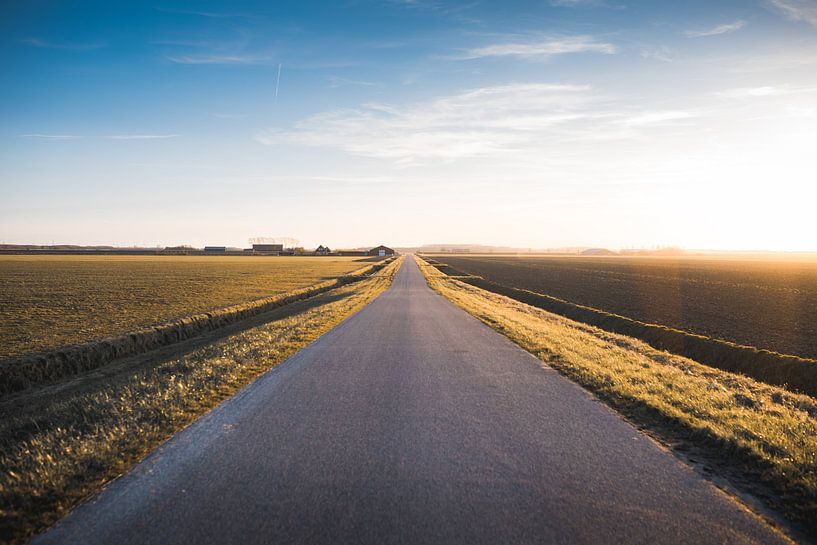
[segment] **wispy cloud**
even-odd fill
[[[557,7],[568,7],[572,8],[583,7],[612,7],[619,8],[620,6],[610,4],[604,0],[550,0],[550,5]]]
[[[346,86],[373,86],[376,84],[374,82],[359,80],[350,79],[336,76],[329,76],[328,79],[330,88],[336,88]]]
[[[641,58],[657,60],[663,62],[673,62],[676,57],[675,53],[667,46],[657,46],[653,47],[643,47],[640,53]]]
[[[166,56],[166,59],[174,63],[180,64],[197,65],[245,65],[266,64],[270,64],[270,57],[266,56],[248,55],[183,55],[179,56]]]
[[[692,118],[696,116],[694,112],[682,110],[668,110],[664,111],[655,111],[643,112],[617,120],[622,125],[632,127],[641,127],[665,125]]]
[[[105,137],[112,140],[140,140],[163,139],[177,138],[182,135],[178,134],[123,134],[121,135],[109,135]]]
[[[785,84],[773,85],[750,87],[744,87],[724,90],[716,93],[716,96],[733,99],[751,99],[784,96],[798,96],[813,95],[817,94],[817,87],[813,86],[796,86]]]
[[[38,139],[63,140],[89,138],[103,138],[111,140],[142,140],[175,138],[181,136],[180,134],[123,134],[100,136],[99,137],[70,134],[55,134],[33,133],[16,135],[20,138]]]
[[[508,56],[532,59],[546,59],[556,55],[573,53],[592,52],[606,54],[613,54],[617,53],[617,47],[613,44],[597,40],[593,37],[588,35],[581,35],[568,37],[550,38],[536,41],[500,43],[466,50],[461,56],[455,57],[463,60],[490,57],[504,57]]]
[[[716,93],[719,96],[726,98],[738,99],[759,98],[777,95],[787,92],[787,90],[783,88],[771,86],[762,86],[760,87],[747,87],[724,90]]]
[[[654,126],[665,126],[693,117],[694,113],[682,111],[644,111],[612,108],[587,85],[538,83],[520,83],[479,88],[424,103],[402,106],[387,104],[367,104],[356,109],[334,111],[314,116],[297,123],[292,130],[267,130],[258,134],[255,140],[266,145],[297,144],[335,148],[353,155],[393,160],[399,167],[428,161],[511,155],[541,156],[543,150],[570,142],[586,142],[616,139],[629,139]]]
[[[202,39],[172,38],[161,38],[159,39],[153,39],[148,41],[149,44],[154,45],[190,47],[211,47],[214,43],[212,40]]]
[[[78,135],[64,134],[52,134],[32,133],[30,134],[24,134],[16,135],[20,138],[37,139],[50,139],[57,140],[76,139],[83,137]]]
[[[801,21],[817,26],[817,1],[813,0],[767,0],[766,2],[770,7],[792,20]]]
[[[220,12],[196,10],[188,10],[156,7],[155,9],[158,11],[171,14],[188,15],[217,19],[240,18],[256,18],[257,16],[245,13],[233,12]]]
[[[448,2],[440,0],[385,0],[383,4],[398,7],[405,9],[414,9],[427,11],[443,17],[450,18],[466,23],[479,23],[479,20],[465,14],[481,3],[479,1],[469,2]]]
[[[42,48],[68,50],[78,50],[76,51],[98,49],[103,47],[107,44],[101,43],[57,43],[33,37],[20,40],[23,43],[35,47]]]
[[[739,20],[732,23],[722,24],[708,29],[690,30],[685,31],[684,33],[687,37],[692,38],[705,37],[718,35],[737,31],[746,26],[746,21]]]
[[[443,6],[440,2],[425,0],[385,0],[385,4],[409,8],[430,9],[437,10],[442,8]]]
[[[458,95],[442,98],[429,103],[403,107],[381,104],[369,104],[355,110],[342,110],[314,116],[298,123],[293,131],[265,131],[255,137],[261,143],[272,145],[285,141],[317,146],[335,147],[355,155],[393,159],[404,164],[429,159],[451,159],[489,154],[520,144],[520,139],[527,139],[525,127],[531,128],[560,122],[562,117],[569,114],[569,104],[583,99],[582,95],[588,88],[581,86],[542,84],[518,84],[477,89]]]

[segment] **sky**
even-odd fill
[[[817,240],[817,0],[697,0],[666,2],[625,0],[449,1],[441,0],[340,0],[320,2],[29,1],[3,1],[0,22],[0,243],[246,246],[250,237],[295,237],[305,246],[353,247],[380,244],[471,243],[537,248],[580,246],[619,248],[681,247],[699,249],[816,251]]]

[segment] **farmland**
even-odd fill
[[[288,291],[351,272],[366,265],[365,259],[350,257],[243,257],[147,256],[0,256],[0,359],[122,333],[135,329]]]
[[[237,392],[261,374],[279,364],[372,300],[389,286],[401,261],[396,261],[370,277],[280,307],[241,322],[161,350],[141,354],[59,384],[20,392],[10,397],[0,397],[0,484],[0,543],[22,543],[34,532],[49,526],[90,493],[129,468],[174,433]],[[306,268],[306,257],[295,262]]]
[[[784,260],[686,257],[467,256],[457,255],[435,255],[434,259],[466,274],[477,275],[502,285],[542,293],[644,322],[658,324],[736,343],[809,358],[817,358],[817,260],[789,259]]]

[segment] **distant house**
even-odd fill
[[[320,246],[313,252],[317,255],[329,255],[331,252],[330,248],[322,245],[318,245]]]
[[[395,255],[395,251],[392,249],[382,245],[374,248],[368,251],[366,255],[373,256],[391,256]]]
[[[254,253],[265,254],[277,254],[283,251],[283,244],[253,244],[252,249]]]
[[[203,250],[207,253],[222,253],[226,252],[226,247],[224,246],[205,246]]]

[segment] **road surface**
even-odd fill
[[[414,261],[409,256],[390,289],[351,318],[170,440],[143,462],[34,542],[38,543],[129,544],[304,543],[586,544],[623,543],[655,544],[788,543],[782,537],[577,386],[429,289]]]

